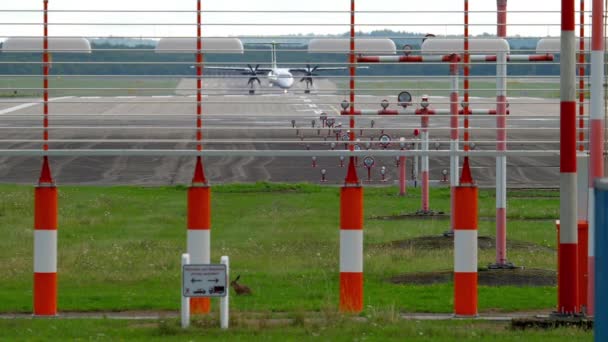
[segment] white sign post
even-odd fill
[[[220,321],[222,329],[227,329],[229,320],[229,303],[228,298],[229,290],[228,281],[229,277],[228,272],[229,264],[229,260],[227,256],[222,256],[221,260],[221,264],[190,264],[190,258],[189,254],[182,254],[182,304],[181,310],[182,328],[188,328],[190,324],[190,297],[220,297]]]

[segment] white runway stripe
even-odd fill
[[[43,103],[41,102],[37,102],[33,103],[28,103],[22,104],[12,107],[6,109],[0,110],[0,115],[2,115],[14,112],[23,109],[35,106]],[[49,99],[49,102],[58,101],[73,98],[73,96],[68,96],[66,97],[62,97]]]

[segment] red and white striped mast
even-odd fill
[[[567,315],[580,313],[578,293],[578,258],[577,254],[578,244],[577,218],[578,214],[577,191],[576,128],[576,49],[575,26],[575,0],[561,0],[561,28],[560,99],[560,214],[558,289],[558,313]]]
[[[507,268],[511,267],[507,260],[506,244],[507,236],[507,218],[506,214],[507,194],[507,157],[504,155],[496,157],[496,253],[495,264],[491,267],[498,268]],[[497,51],[496,59],[497,77],[496,110],[496,137],[497,143],[496,148],[499,153],[507,150],[507,132],[506,128],[507,114],[507,51]],[[497,34],[498,38],[506,39],[507,33],[507,0],[497,0]]]
[[[594,184],[597,179],[603,177],[604,171],[604,162],[603,158],[604,150],[604,138],[605,134],[604,129],[605,113],[604,102],[604,90],[603,86],[604,78],[604,58],[605,44],[603,16],[604,12],[604,0],[593,0],[592,15],[592,23],[591,80],[590,133],[590,142],[589,146],[590,154],[589,181],[588,222],[589,222],[588,253],[588,270],[587,315],[593,316],[595,311],[594,305],[595,253],[594,247],[596,226],[594,212],[595,205],[594,201],[595,195]]]
[[[363,308],[363,189],[357,175],[354,157],[350,157],[345,182],[340,194],[340,290],[339,309],[343,312],[361,312]],[[356,76],[355,15],[355,0],[351,0],[350,45],[349,59],[350,85],[349,111],[350,119],[350,133],[349,137],[350,143],[349,149],[354,152],[355,130],[355,80]]]
[[[453,214],[449,217],[451,221],[449,234],[453,234],[455,225],[454,214],[456,210],[455,205],[455,189],[459,183],[459,158],[456,153],[459,148],[459,73],[459,67],[460,59],[457,54],[452,54],[450,57],[450,67],[449,67],[451,86],[450,99],[450,149],[451,153],[450,158],[450,212]]]
[[[454,190],[455,198],[455,211],[451,213],[455,223],[454,228],[454,315],[461,317],[468,317],[477,316],[478,312],[478,228],[478,189],[472,177],[469,162],[469,157],[467,152],[464,159],[460,183]],[[468,106],[469,90],[470,57],[469,50],[469,7],[468,0],[464,0],[464,101],[463,105],[464,123],[464,151],[468,152],[470,148],[469,143],[469,110]]]
[[[197,156],[196,161],[193,179],[188,192],[187,250],[192,264],[210,264],[210,252],[211,206],[211,191],[204,172],[204,168],[201,156]],[[196,106],[196,129],[197,151],[202,151],[202,73],[203,66],[202,39],[202,24],[201,15],[202,7],[201,0],[197,0],[197,28],[196,51],[196,69],[197,79],[196,84],[197,90],[196,97],[197,101]],[[193,314],[205,314],[210,312],[210,298],[190,298],[190,312]]]
[[[57,190],[52,177],[48,157],[44,155],[42,168],[38,184],[35,190],[34,251],[33,312],[35,316],[55,316],[57,312],[57,231],[58,197]],[[49,151],[48,143],[49,137],[48,129],[49,125],[49,93],[48,88],[50,63],[48,33],[48,0],[43,0],[43,128],[43,151]]]

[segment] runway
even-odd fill
[[[261,149],[328,150],[333,141],[338,149],[345,148],[330,128],[319,129],[321,112],[348,127],[348,117],[339,117],[340,104],[347,96],[340,94],[333,83],[324,79],[318,80],[312,94],[305,94],[300,82],[285,95],[280,90],[262,88],[255,97],[248,95],[242,80],[216,78],[205,81],[203,103],[204,149]],[[87,96],[51,98],[50,111],[50,137],[50,149],[114,149],[118,148],[157,149],[195,149],[195,123],[196,99],[194,95],[194,79],[184,79],[171,96]],[[162,185],[189,184],[193,173],[194,157],[55,157],[51,160],[53,174],[58,184],[105,185]],[[320,182],[320,169],[326,169],[328,184],[342,184],[346,169],[340,167],[339,158],[318,158],[315,169],[310,158],[205,157],[206,174],[212,184],[222,183],[268,181],[277,182]],[[509,149],[522,150],[559,150],[559,99],[510,98]],[[0,100],[0,149],[33,149],[41,147],[42,106],[38,103],[41,99],[12,98]],[[549,157],[511,157],[508,162],[508,187],[559,187],[559,156]],[[420,126],[420,117],[410,116],[357,117],[356,135],[363,149],[369,140],[377,141],[381,133],[389,134],[395,142],[401,137],[412,139],[414,130]],[[18,157],[1,157],[0,162],[0,183],[34,184],[40,170],[40,158]],[[471,117],[471,137],[478,149],[495,150],[495,116]],[[370,185],[397,184],[397,169],[394,158],[377,158]],[[435,148],[434,140],[443,151],[449,148],[449,116],[438,116],[431,119],[431,148]],[[495,173],[494,158],[478,158],[472,160],[474,176],[481,186],[493,186]],[[356,99],[357,109],[371,108],[380,109],[379,103],[386,97],[395,109],[396,94],[377,96],[361,94]],[[442,179],[441,171],[450,167],[447,158],[431,158],[431,179]],[[475,108],[493,108],[493,98],[473,98],[470,105]],[[431,97],[434,108],[449,108],[448,97]],[[380,168],[387,167],[387,183],[380,182]],[[367,171],[361,166],[359,175],[364,181],[367,177]],[[411,178],[412,158],[408,158],[408,178]],[[399,148],[394,142],[389,148]],[[376,142],[372,148],[381,148]]]

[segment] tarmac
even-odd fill
[[[261,87],[255,95],[249,95],[242,79],[209,78],[205,80],[203,103],[203,125],[204,149],[259,149],[328,150],[333,141],[338,149],[345,148],[332,129],[321,128],[320,116],[323,112],[348,127],[348,117],[339,116],[340,104],[348,95],[328,79],[318,79],[311,94],[304,94],[303,83],[298,83],[286,94],[279,89]],[[50,140],[50,149],[196,149],[195,115],[196,111],[195,83],[193,79],[183,79],[172,96],[147,96],[142,92],[123,96],[87,96],[52,98],[50,106]],[[51,161],[52,172],[58,184],[101,185],[140,185],[145,186],[190,184],[195,161],[193,157],[91,157],[53,157]],[[212,184],[240,182],[305,182],[318,183],[321,179],[321,169],[326,169],[327,185],[342,184],[346,171],[336,157],[319,157],[314,168],[310,158],[286,157],[251,157],[209,157],[204,159],[206,174]],[[559,150],[559,99],[509,98],[508,137],[510,150]],[[42,107],[38,98],[2,98],[0,102],[0,149],[37,149],[42,147]],[[508,162],[508,187],[559,187],[559,155],[544,157],[509,157]],[[391,135],[393,143],[387,148],[397,150],[400,136],[412,141],[414,130],[419,128],[420,118],[410,115],[396,116],[364,116],[356,118],[356,134],[362,148],[373,138],[373,149],[382,148],[376,143],[382,133]],[[38,178],[41,162],[39,157],[6,157],[0,157],[0,183],[34,184]],[[495,116],[477,115],[471,117],[471,139],[479,150],[495,150]],[[395,158],[377,158],[369,185],[398,184]],[[449,146],[449,115],[432,117],[430,125],[431,149],[447,150]],[[472,159],[473,175],[480,186],[494,186],[495,160],[490,157]],[[391,101],[391,108],[396,109],[396,93],[383,96],[359,94],[356,99],[356,109],[380,109],[380,102],[384,99]],[[432,157],[430,161],[431,180],[442,180],[442,170],[450,170],[448,157]],[[494,98],[471,98],[472,108],[493,108]],[[448,97],[430,97],[433,108],[449,108]],[[407,158],[408,179],[412,180],[412,158]],[[363,181],[367,179],[367,170],[360,165],[358,174]],[[380,168],[386,166],[386,182],[381,181]]]

